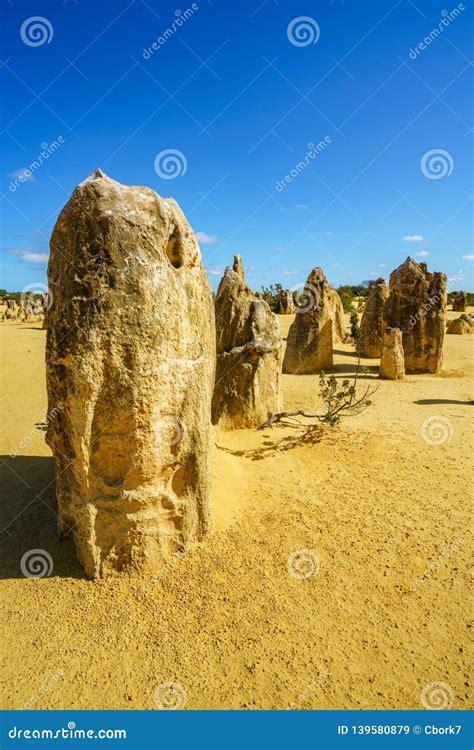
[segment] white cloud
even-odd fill
[[[0,252],[11,254],[18,257],[22,262],[39,265],[48,263],[49,254],[32,248],[24,247],[26,248],[18,247],[5,247],[0,249]]]
[[[22,181],[23,182],[32,182],[36,180],[32,173],[29,169],[25,167],[26,168],[20,168],[9,174],[9,176]]]
[[[49,258],[48,254],[44,253],[36,252],[28,252],[20,256],[21,260],[27,263],[36,264],[46,264]]]
[[[408,242],[421,242],[425,239],[422,235],[418,235],[414,234],[416,235],[406,235],[402,237],[402,240]]]
[[[309,208],[308,204],[304,203],[296,203],[292,205],[292,208],[297,209],[305,210]]]
[[[294,275],[298,275],[299,273],[299,271],[287,269],[283,269],[283,274],[286,276]]]
[[[209,270],[209,274],[213,276],[222,276],[224,272],[222,268],[218,267],[214,267]]]
[[[379,263],[377,267],[380,268],[386,268],[387,266],[386,264],[382,263],[380,265]]]
[[[323,234],[321,235],[327,237],[331,237],[333,236],[333,232],[331,231],[327,231],[320,234]]]
[[[418,255],[416,256],[421,257],[427,257],[429,256],[429,252],[425,250],[422,250],[416,254]]]
[[[464,255],[461,257],[465,260],[474,260],[474,254],[466,254],[468,255]]]
[[[199,244],[213,244],[217,242],[218,238],[216,235],[212,235],[205,232],[195,232],[195,236]]]

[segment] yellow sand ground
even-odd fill
[[[178,702],[189,709],[257,708],[386,709],[420,709],[422,688],[440,681],[454,708],[468,708],[468,644],[469,640],[468,561],[472,466],[472,443],[468,420],[473,411],[474,336],[446,336],[444,374],[409,376],[406,382],[381,382],[372,407],[334,429],[283,428],[215,434],[214,471],[215,530],[210,538],[167,566],[157,580],[147,582],[117,578],[95,582],[86,580],[74,559],[71,543],[57,540],[52,463],[41,426],[46,414],[44,359],[45,333],[38,324],[5,323],[0,325],[4,410],[1,469],[4,491],[1,525],[2,631],[2,708],[154,709],[156,687],[167,682],[179,683]],[[285,409],[318,406],[317,376],[283,376]],[[47,550],[55,562],[52,576],[36,580],[21,576],[20,560],[25,551],[36,548]],[[288,555],[301,548],[312,550],[320,561],[320,572],[302,580],[287,571]],[[443,417],[440,434],[450,439],[439,446],[426,443],[419,434],[425,419]],[[350,345],[339,345],[335,357],[338,378],[354,371],[355,361]],[[369,372],[363,382],[376,381],[376,361],[368,361]],[[279,317],[285,337],[292,317]]]

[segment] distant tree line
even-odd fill
[[[279,300],[281,292],[285,291],[282,285],[278,283],[266,287],[262,286],[262,290],[260,294],[261,298],[265,300],[269,305],[272,311],[278,313],[280,309],[280,304]]]
[[[337,287],[337,291],[341,299],[345,311],[350,312],[355,310],[361,305],[354,305],[354,298],[363,298],[367,296],[371,288],[375,284],[375,280],[366,280],[357,285],[345,285]],[[281,292],[290,290],[285,290],[281,283],[277,283],[266,287],[262,286],[260,295],[269,305],[273,312],[279,312],[279,300]],[[293,296],[295,299],[295,292]]]
[[[34,293],[29,291],[25,293],[20,291],[14,292],[8,292],[4,289],[0,289],[0,304],[4,303],[6,299],[14,299],[18,304],[22,298],[27,298],[40,299],[43,295],[39,293]]]
[[[469,306],[473,306],[474,304],[474,293],[470,292],[466,292],[467,300],[467,305]],[[448,293],[448,305],[452,305],[453,303],[454,299],[459,292],[460,291],[453,291]]]
[[[352,313],[362,310],[365,302],[365,299],[377,281],[373,279],[363,281],[359,284],[355,285],[342,285],[336,288],[343,305],[344,311]],[[260,295],[269,305],[273,312],[279,313],[280,309],[279,298],[282,291],[292,291],[290,290],[285,290],[281,284],[277,283],[269,286],[262,286]],[[467,292],[467,302],[468,306],[474,306],[474,293]],[[458,291],[451,291],[448,295],[448,305],[452,305]],[[295,297],[295,292],[292,296]]]
[[[368,295],[371,289],[375,284],[375,280],[363,280],[359,285],[342,285],[336,288],[346,312],[353,312],[363,308],[364,300]],[[273,312],[279,312],[280,308],[279,300],[281,292],[286,291],[280,282],[266,287],[262,286],[260,295],[269,305]],[[22,293],[21,291],[12,292],[8,292],[4,289],[0,289],[0,303],[4,303],[5,298],[14,299],[19,303]],[[474,306],[474,293],[467,291],[467,302],[468,306]],[[450,291],[448,294],[448,305],[452,305],[458,291]],[[33,293],[32,297],[40,297],[41,295]]]

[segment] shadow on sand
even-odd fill
[[[356,373],[358,368],[358,364],[341,363],[343,364],[338,364],[327,370],[327,375],[334,375],[336,379],[352,379]],[[362,365],[358,375],[358,381],[366,379],[372,380],[378,379],[379,365]]]
[[[223,446],[217,445],[218,449],[235,456],[249,458],[254,461],[261,460],[280,454],[302,445],[314,445],[321,442],[324,430],[319,424],[308,425],[301,423],[289,424],[289,421],[279,426],[289,427],[295,430],[295,434],[287,436],[274,440],[266,439],[261,447],[247,450],[234,450]],[[277,427],[267,429],[279,429]]]
[[[351,379],[357,371],[357,364],[345,363],[341,363],[325,369],[325,372],[327,376],[334,375],[338,379]],[[369,379],[371,380],[378,379],[379,365],[363,365],[359,371],[358,380]],[[296,377],[301,378],[319,376],[319,370],[318,372],[308,373],[300,373],[296,374]],[[282,373],[286,375],[290,373]]]
[[[470,405],[474,405],[474,400],[468,401],[457,400],[451,399],[422,399],[414,401],[415,404],[422,405],[447,404]]]
[[[58,530],[54,471],[52,458],[43,456],[14,456],[0,456],[0,480],[5,493],[0,513],[0,579],[20,579],[25,577],[21,569],[21,561],[24,554],[32,550],[43,550],[52,558],[52,566],[51,577],[61,577],[86,578],[76,559],[72,538],[68,537],[60,539]],[[44,558],[46,561],[44,569],[49,569],[48,558]]]
[[[335,354],[347,357],[356,358],[357,360],[357,355],[355,351],[347,350],[339,350],[334,348],[333,350],[333,354]]]

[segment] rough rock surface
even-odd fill
[[[447,279],[446,275],[438,272],[430,273],[424,263],[419,264],[408,256],[404,263],[390,275],[390,294],[384,306],[384,326],[401,329],[403,334],[403,345],[406,373],[437,373],[441,368],[443,356],[443,347],[445,328],[447,295],[446,291]]]
[[[43,321],[42,327],[43,329],[47,329],[47,322],[49,306],[50,306],[49,301],[49,296],[48,294],[44,294],[42,299]]]
[[[285,290],[280,293],[278,301],[279,307],[278,309],[280,314],[285,315],[295,314],[295,307],[292,294],[290,291]]]
[[[335,343],[339,342],[343,343],[348,341],[348,334],[346,329],[346,325],[344,309],[341,298],[336,290],[331,288],[333,295],[334,310],[333,327],[333,339]]]
[[[361,356],[370,358],[381,357],[383,346],[383,311],[385,303],[389,295],[389,289],[384,279],[379,277],[369,293],[362,316],[360,325],[361,333]]]
[[[122,186],[98,170],[77,187],[59,217],[52,235],[48,279],[54,303],[48,312],[47,373],[49,427],[46,438],[54,457],[61,531],[72,529],[79,558],[88,576],[96,577],[123,570],[135,574],[156,574],[162,563],[193,540],[201,539],[211,526],[209,462],[210,410],[215,364],[215,334],[211,292],[194,235],[177,204],[148,188]]]
[[[346,336],[344,315],[342,303],[338,294],[329,284],[321,268],[314,268],[309,275],[303,290],[298,296],[296,302],[296,315],[288,334],[287,345],[283,365],[283,373],[316,373],[323,369],[333,367],[333,343],[337,341],[344,341]]]
[[[18,314],[22,312],[21,308],[17,304],[16,300],[10,298],[6,298],[5,301],[7,308],[4,313],[3,320],[17,320]]]
[[[235,256],[233,268],[227,267],[220,283],[215,300],[217,358],[216,376],[212,407],[212,421],[224,429],[252,427],[259,425],[268,417],[269,412],[280,411],[281,336],[277,319],[266,302],[256,297],[245,281],[240,256]]]
[[[447,334],[454,334],[461,335],[470,334],[474,333],[474,317],[468,313],[464,313],[458,318],[449,322],[446,330]]]
[[[233,265],[233,269],[234,273],[236,273],[240,279],[244,280],[244,270],[242,258],[239,254],[235,254],[234,257]]]
[[[465,312],[467,304],[467,295],[465,291],[460,291],[456,296],[453,301],[452,310],[458,312]]]
[[[400,329],[394,328],[388,328],[384,331],[383,340],[383,345],[379,373],[380,378],[392,380],[403,380],[405,376],[405,372],[404,355],[402,341],[402,333]]]

